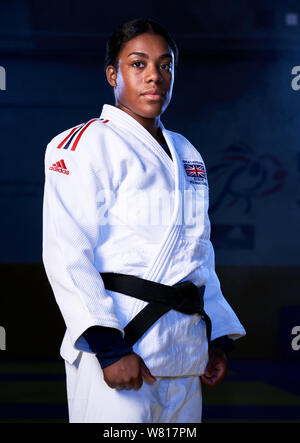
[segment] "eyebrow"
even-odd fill
[[[132,55],[136,55],[149,59],[149,56],[147,54],[140,52],[135,51],[135,52],[130,53],[127,57],[131,56]],[[169,53],[167,53],[162,55],[158,58],[161,59],[168,58],[172,58],[172,55]]]

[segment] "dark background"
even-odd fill
[[[237,313],[248,334],[239,342],[231,358],[259,373],[258,367],[251,366],[255,361],[268,366],[270,373],[280,363],[279,380],[291,365],[298,372],[300,352],[291,348],[292,328],[300,324],[299,284],[300,158],[299,130],[300,116],[300,91],[292,89],[292,67],[300,65],[300,5],[298,1],[234,0],[193,1],[103,2],[92,0],[26,0],[0,0],[0,64],[6,70],[5,89],[0,90],[0,213],[1,244],[0,253],[1,290],[0,325],[6,330],[6,350],[0,351],[0,363],[59,360],[59,349],[64,331],[64,324],[47,281],[41,260],[42,244],[42,208],[44,173],[44,154],[47,143],[59,132],[99,115],[104,103],[113,104],[113,95],[106,81],[103,66],[106,39],[118,23],[141,16],[157,20],[167,28],[177,42],[180,52],[172,102],[162,118],[166,128],[183,134],[195,145],[205,160],[210,187],[210,213],[217,268],[224,295]],[[287,376],[295,383],[289,386],[290,392],[300,393],[299,383],[289,370]]]

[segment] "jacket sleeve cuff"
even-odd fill
[[[133,350],[131,346],[127,344],[127,343],[122,336],[122,333],[118,330],[114,328],[98,326],[93,326],[86,330],[83,335],[93,352],[95,352],[102,369],[114,363],[127,354],[131,353]]]
[[[215,339],[210,343],[210,347],[213,346],[217,347],[221,349],[227,354],[228,354],[233,351],[235,347],[234,344],[234,340],[233,340],[227,336],[223,336]]]

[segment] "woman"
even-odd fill
[[[214,387],[226,374],[226,352],[232,340],[244,335],[245,331],[223,296],[214,268],[214,253],[209,238],[208,191],[204,164],[200,154],[185,137],[164,128],[160,118],[171,100],[178,53],[177,46],[166,30],[156,22],[143,19],[136,19],[118,26],[108,41],[105,67],[107,80],[114,92],[115,106],[104,105],[101,116],[67,130],[53,138],[47,148],[45,159],[46,171],[44,211],[43,258],[47,274],[67,327],[61,350],[66,366],[68,401],[70,422],[142,422],[151,423],[174,422],[201,422],[202,403],[201,382]],[[198,306],[204,291],[205,312]]]

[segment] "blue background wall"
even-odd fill
[[[97,1],[13,1],[0,1],[0,65],[6,69],[6,90],[0,91],[0,188],[1,278],[8,288],[1,297],[0,324],[7,330],[7,348],[5,358],[57,356],[64,326],[42,268],[41,255],[42,204],[44,173],[43,163],[45,147],[52,137],[61,131],[100,114],[103,103],[113,103],[113,96],[104,76],[103,61],[106,39],[114,27],[125,20],[140,16],[154,18],[166,26],[175,38],[180,50],[179,66],[175,81],[173,100],[162,119],[167,128],[184,134],[199,149],[206,163],[210,187],[212,234],[216,252],[216,263],[225,296],[237,312],[248,333],[247,337],[241,341],[235,355],[242,358],[298,358],[298,353],[290,353],[291,329],[296,320],[285,314],[299,306],[300,261],[299,246],[300,197],[299,192],[300,164],[299,130],[300,114],[300,92],[292,89],[292,67],[300,64],[300,25],[286,26],[286,14],[292,12],[300,14],[300,5],[294,1],[222,1],[173,3],[152,1],[146,7],[138,2],[117,3],[112,7]],[[27,343],[27,347],[19,347],[20,333]]]

